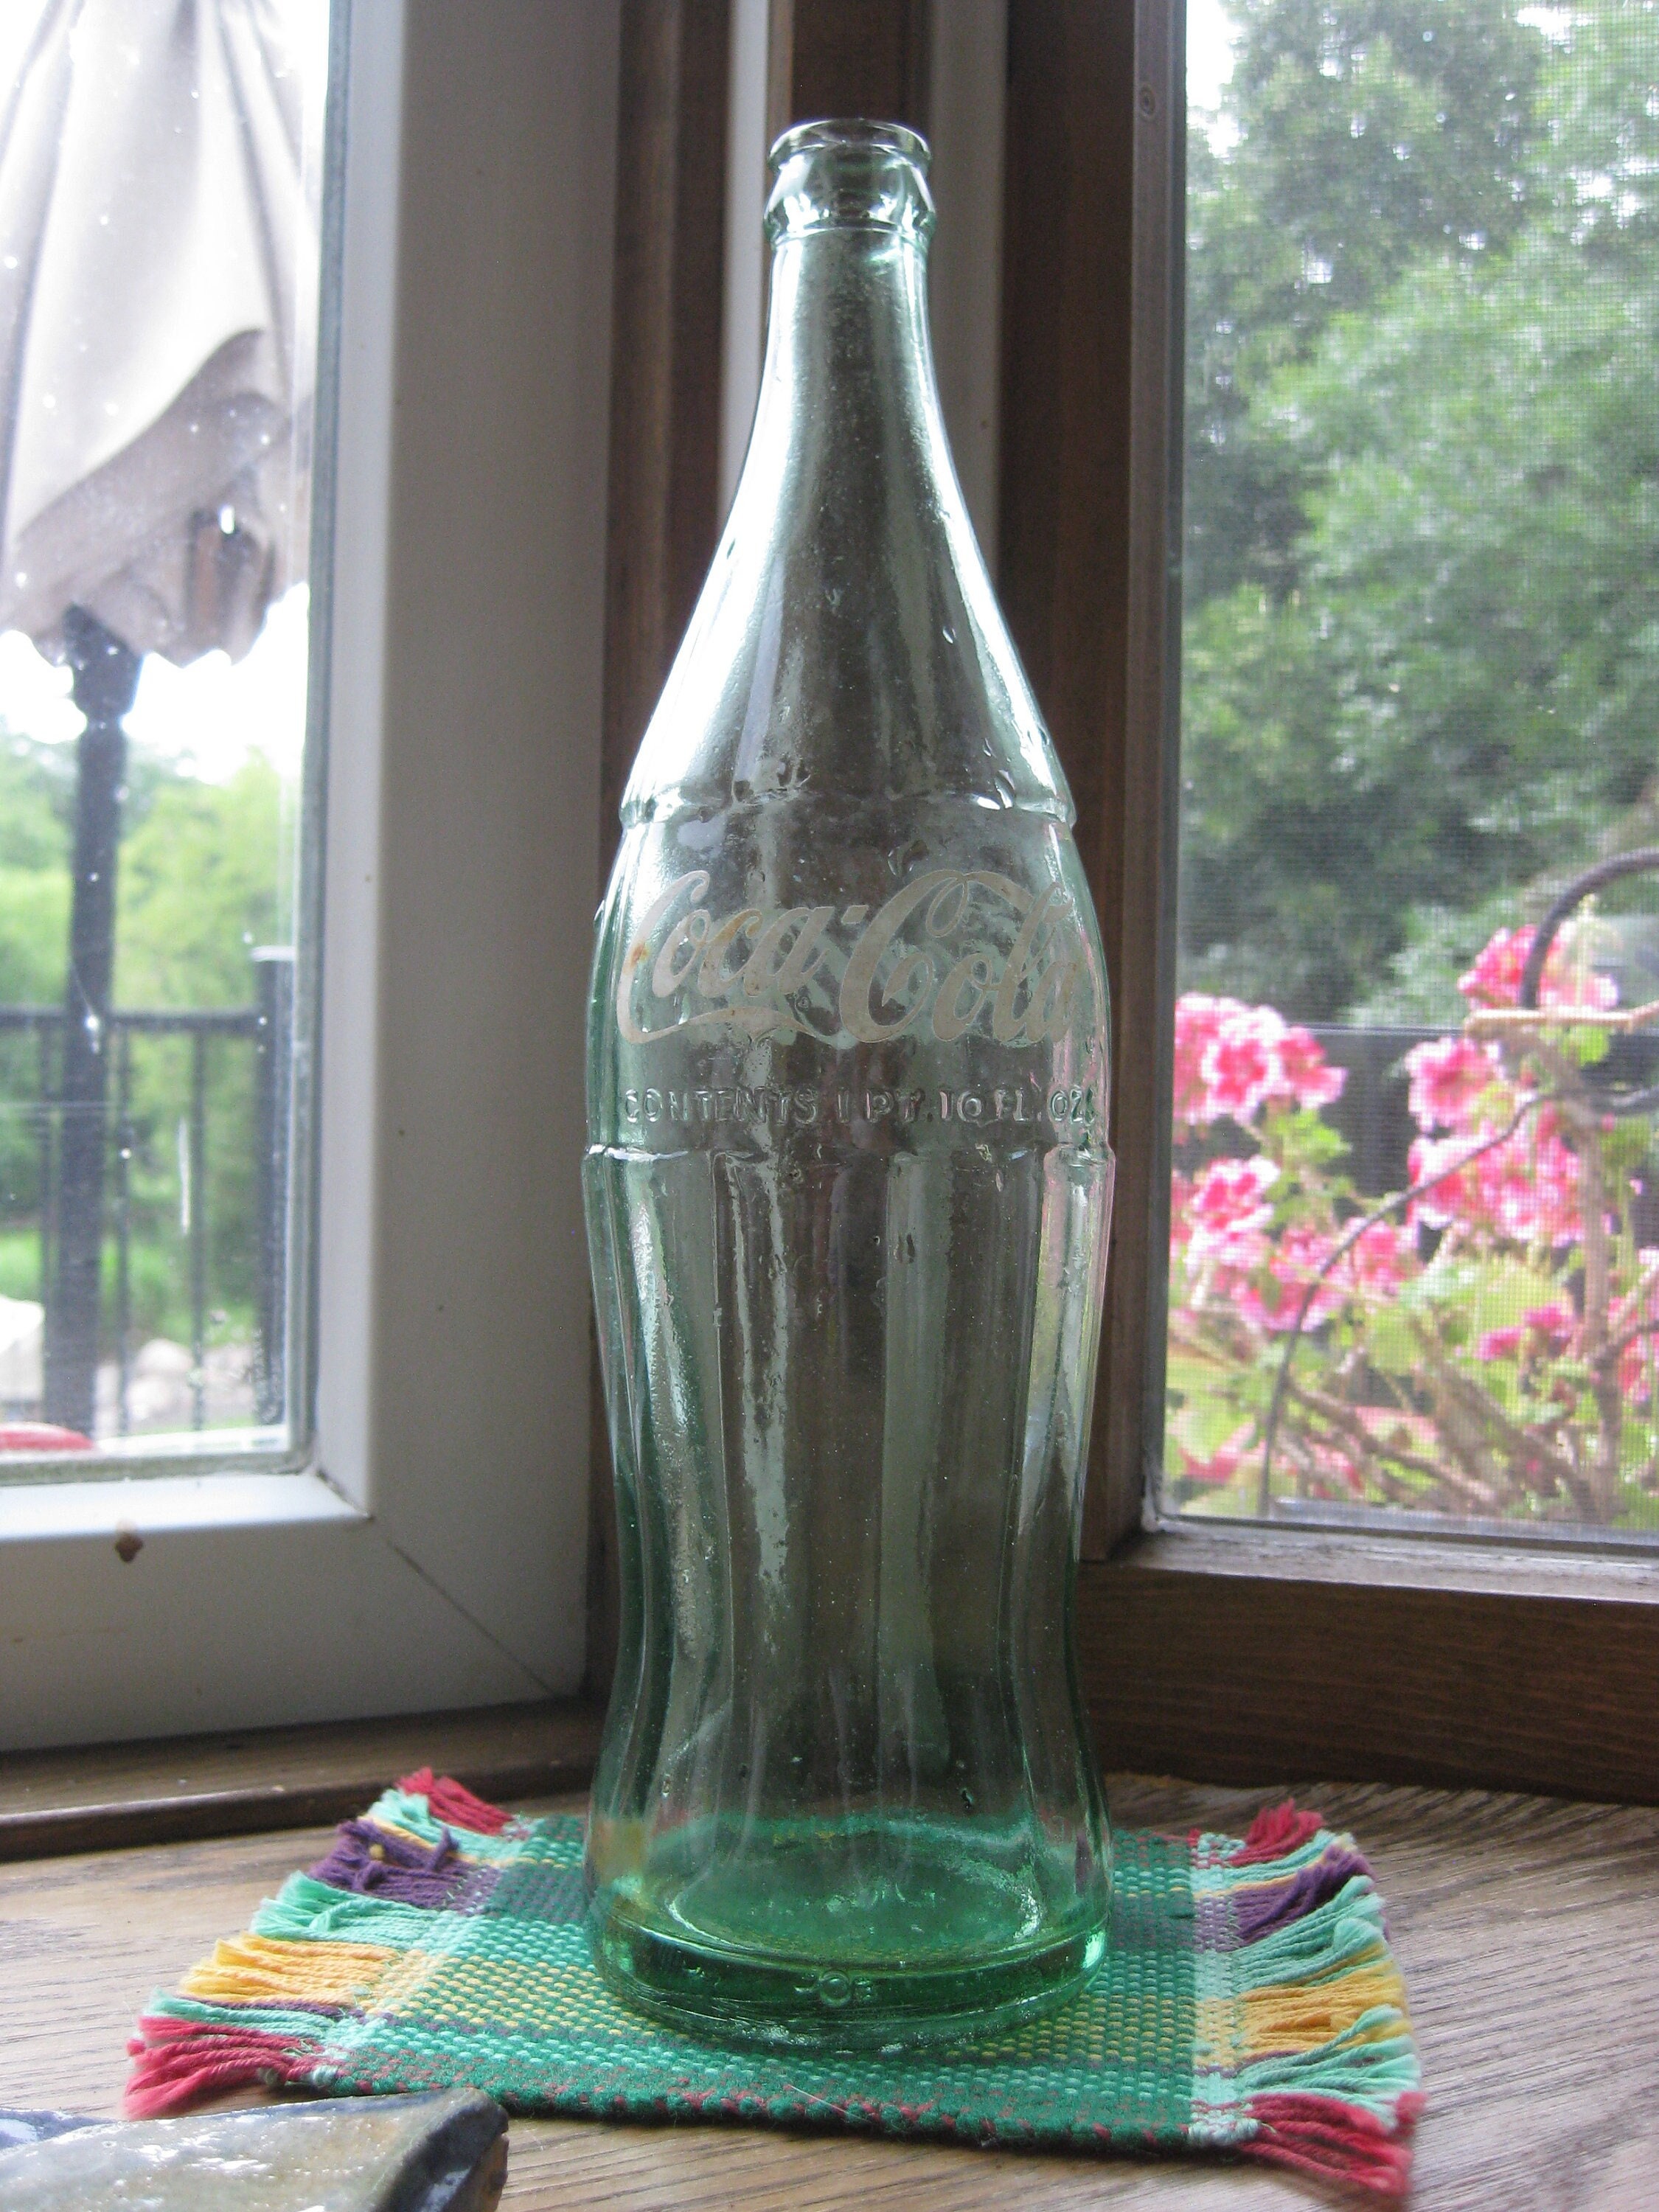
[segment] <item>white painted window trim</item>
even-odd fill
[[[317,1427],[309,1468],[0,1486],[0,1748],[508,1701],[577,1689],[583,1668],[590,1350],[580,1199],[583,1025],[594,902],[619,1],[356,0],[350,30],[328,759],[319,1205]]]

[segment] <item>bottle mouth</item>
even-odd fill
[[[793,125],[775,140],[769,154],[769,167],[775,175],[795,154],[823,149],[872,149],[900,156],[926,173],[932,158],[928,143],[921,134],[899,123],[858,118],[832,118],[806,121]]]
[[[860,119],[826,119],[800,123],[779,137],[770,151],[769,166],[775,180],[764,216],[767,237],[775,246],[785,240],[833,230],[883,229],[923,245],[934,227],[935,210],[926,178],[932,156],[926,139],[901,124]]]

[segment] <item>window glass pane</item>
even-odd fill
[[[0,20],[0,1474],[76,1474],[113,1458],[283,1452],[290,1443],[289,1201],[295,972],[310,949],[296,942],[307,676],[307,567],[328,0],[206,0],[182,10],[155,0],[23,0]]]
[[[1165,1503],[1193,1514],[1579,1531],[1641,1542],[1659,1531],[1659,9],[1650,0],[1191,0],[1188,14],[1185,513],[1179,932]]]

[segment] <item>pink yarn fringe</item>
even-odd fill
[[[426,1796],[433,1820],[484,1834],[497,1834],[507,1826],[511,1816],[507,1812],[479,1797],[450,1777],[435,1777],[429,1765],[398,1779],[398,1788],[408,1794]]]
[[[303,2079],[314,2062],[315,2053],[286,2038],[259,2030],[222,2030],[165,2017],[145,2016],[127,2048],[136,2062],[125,2091],[124,2109],[131,2119],[155,2118],[175,2112],[201,2098],[256,2081],[275,2086]]]
[[[1283,1857],[1301,1848],[1318,1833],[1323,1823],[1319,1814],[1297,1808],[1289,1799],[1279,1806],[1263,1808],[1254,1819],[1241,1849],[1231,1854],[1228,1863],[1236,1867],[1248,1866]]]
[[[1421,2093],[1407,2093],[1398,2100],[1396,2128],[1391,2129],[1370,2111],[1324,2096],[1287,2094],[1254,2098],[1247,2108],[1261,2131],[1240,2148],[1245,2156],[1325,2179],[1364,2188],[1374,2195],[1400,2202],[1409,2193],[1412,2158],[1411,2132],[1424,2105]]]

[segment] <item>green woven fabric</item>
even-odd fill
[[[595,1971],[586,1935],[578,1820],[513,1821],[446,1783],[389,1791],[313,1874],[294,1875],[242,1937],[224,1944],[141,2022],[129,2109],[150,2114],[256,2075],[340,2094],[416,2090],[468,2081],[519,2112],[614,2117],[721,2116],[1031,2144],[1228,2148],[1331,2172],[1395,2194],[1403,2185],[1418,2064],[1372,1881],[1350,1843],[1287,1808],[1275,1817],[1285,1844],[1120,1832],[1115,1839],[1112,1925],[1106,1963],[1085,1991],[1056,2011],[987,2041],[903,2052],[816,2053],[722,2046],[671,2031],[624,2007]]]

